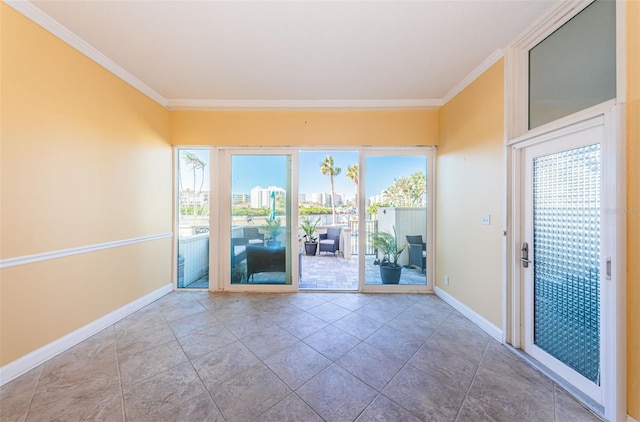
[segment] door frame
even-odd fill
[[[604,211],[601,215],[602,244],[608,249],[602,251],[601,262],[603,269],[609,259],[611,263],[610,278],[603,278],[601,284],[601,399],[599,403],[606,419],[616,421],[626,417],[626,301],[626,236],[624,134],[624,106],[618,105],[612,100],[573,115],[563,120],[562,124],[555,125],[515,139],[508,144],[509,173],[508,242],[506,293],[506,342],[519,349],[523,349],[524,321],[524,277],[520,262],[520,246],[522,239],[524,193],[521,189],[524,174],[522,156],[526,147],[553,140],[558,137],[593,125],[597,121],[601,121],[604,127],[604,137],[602,145],[602,184],[601,199]],[[559,375],[547,370],[560,384],[567,383]]]
[[[217,169],[218,177],[217,196],[219,200],[217,209],[218,237],[216,248],[218,255],[210,257],[218,264],[215,275],[217,289],[233,292],[245,292],[249,291],[262,292],[298,292],[298,281],[297,239],[293,241],[298,232],[292,228],[298,226],[297,216],[298,202],[297,195],[292,193],[298,190],[296,173],[298,168],[297,147],[211,147],[217,151]],[[285,234],[287,241],[287,256],[290,263],[288,268],[291,284],[232,284],[230,279],[231,263],[229,258],[231,253],[230,243],[231,235],[231,175],[230,158],[233,154],[242,155],[291,155],[291,165],[286,188],[289,199],[290,209]]]
[[[610,421],[624,421],[626,417],[626,186],[625,117],[627,79],[626,52],[626,1],[616,1],[616,98],[606,102],[546,124],[532,130],[528,130],[528,51],[587,7],[595,0],[576,0],[555,3],[551,8],[504,50],[505,82],[505,156],[504,169],[505,175],[504,204],[505,210],[503,247],[505,254],[503,273],[503,325],[504,341],[518,349],[522,347],[520,334],[521,326],[521,281],[519,277],[519,239],[517,231],[521,223],[519,213],[519,158],[516,146],[524,146],[526,142],[532,142],[535,137],[554,130],[559,130],[601,114],[605,119],[605,138],[611,140],[603,145],[603,160],[609,160],[607,173],[603,172],[603,179],[616,189],[605,189],[601,195],[612,195],[609,202],[616,205],[606,216],[613,221],[613,231],[609,233],[615,258],[612,262],[612,275],[617,282],[608,293],[610,315],[602,315],[610,329],[602,341],[611,346],[608,351],[608,359],[603,360],[603,369],[607,374],[603,388],[603,416]]]
[[[536,255],[536,247],[534,239],[533,202],[533,171],[532,158],[593,145],[595,136],[600,147],[600,176],[606,171],[603,161],[604,133],[604,119],[602,115],[572,126],[565,131],[555,131],[540,137],[538,142],[519,148],[522,168],[521,189],[523,223],[520,228],[520,241],[527,241],[530,246],[528,257],[533,260]],[[599,404],[602,400],[602,387],[571,368],[536,345],[533,338],[535,319],[534,311],[535,307],[534,278],[535,261],[527,270],[520,265],[520,275],[523,281],[522,308],[523,329],[521,334],[524,351],[573,385]],[[606,265],[606,258],[611,248],[607,238],[602,234],[608,232],[606,217],[602,211],[609,208],[608,199],[603,193],[605,189],[604,177],[600,178],[600,203],[599,248],[601,252],[598,262],[601,291],[602,296],[603,284],[607,282]],[[602,339],[607,328],[605,322],[600,319],[599,352],[599,368],[601,369],[606,353]],[[598,309],[603,309],[603,300]]]
[[[366,158],[373,156],[404,156],[409,155],[413,152],[425,157],[427,161],[426,175],[427,181],[427,219],[426,223],[427,233],[426,237],[427,249],[425,277],[425,285],[397,285],[389,284],[385,285],[365,284],[365,259],[359,259],[359,292],[366,293],[432,293],[434,289],[435,265],[435,212],[436,206],[435,202],[436,148],[427,146],[418,146],[414,147],[377,147],[359,148],[359,165],[361,181],[358,186],[359,210],[366,210],[365,196],[366,178]],[[365,250],[365,242],[359,242],[359,256],[364,258]],[[359,218],[359,233],[365,233],[365,222],[363,218]]]

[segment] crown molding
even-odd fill
[[[551,33],[574,17],[595,0],[560,0],[555,3],[538,19],[534,22],[514,40],[509,47],[527,50],[535,46]]]
[[[24,0],[2,0],[7,4],[37,24],[94,61],[139,91],[165,108],[167,107],[167,100],[162,96],[95,48],[35,6],[30,1]]]
[[[1,0],[37,24],[94,61],[148,97],[169,110],[417,110],[438,109],[460,92],[503,56],[502,51],[498,49],[493,53],[452,89],[442,99],[401,99],[379,100],[228,100],[206,99],[167,99],[151,88],[112,60],[35,6],[29,0]],[[578,0],[583,2],[588,0]]]
[[[442,98],[441,102],[443,105],[448,102],[473,82],[500,59],[505,55],[501,49],[497,49],[456,85]]]
[[[167,107],[172,110],[366,110],[383,109],[387,110],[398,109],[437,109],[443,105],[442,100],[434,99],[376,100],[192,100],[186,99],[180,100],[167,100]]]

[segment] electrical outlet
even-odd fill
[[[448,275],[444,275],[444,283],[445,285],[449,285],[449,277]]]
[[[482,217],[482,225],[490,225],[490,214],[483,214]]]

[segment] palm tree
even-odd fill
[[[337,223],[336,222],[335,201],[334,177],[341,173],[341,167],[334,167],[334,161],[332,156],[328,155],[320,164],[321,173],[324,175],[329,175],[330,179],[331,188],[332,208],[332,214],[333,224]]]
[[[359,171],[358,164],[354,164],[347,167],[346,177],[353,181],[355,186],[355,215],[358,216],[358,207],[359,203],[358,198]]]
[[[204,174],[206,163],[194,154],[190,152],[186,152],[183,156],[185,163],[190,166],[193,172],[194,205],[193,215],[195,218],[198,214],[198,202],[196,198],[198,198],[203,186],[205,172]],[[199,189],[196,194],[195,185],[196,187],[196,173],[199,168],[201,171],[201,181]]]

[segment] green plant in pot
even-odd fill
[[[231,282],[234,283],[241,283],[246,277],[246,269],[244,265],[240,264],[236,264],[232,269],[231,276]]]
[[[265,232],[266,235],[267,245],[268,246],[276,247],[280,245],[280,241],[276,240],[282,231],[282,223],[280,218],[276,218],[272,220],[267,219],[265,224],[259,227],[261,230]]]
[[[304,236],[305,252],[307,256],[312,256],[316,254],[318,245],[317,238],[313,237],[313,236],[320,221],[320,217],[316,219],[318,220],[312,221],[309,217],[305,217],[301,223],[301,227],[305,234]]]
[[[380,273],[383,284],[398,284],[400,279],[402,266],[398,264],[398,260],[407,245],[399,246],[395,226],[393,228],[393,233],[381,231],[373,236],[373,245],[376,250],[383,254],[382,260],[377,260],[373,263],[380,266]]]

